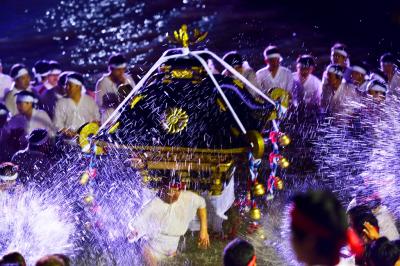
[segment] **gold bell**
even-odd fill
[[[275,183],[276,187],[278,190],[282,190],[284,185],[283,180],[278,177],[277,176]]]
[[[279,161],[279,164],[281,168],[288,168],[290,164],[288,160],[286,158],[282,157]]]
[[[264,186],[260,183],[256,183],[253,188],[253,194],[256,196],[263,196],[265,194],[265,190]]]
[[[279,140],[279,144],[283,147],[287,146],[291,143],[291,139],[286,135],[284,134],[280,136]]]
[[[260,220],[261,218],[261,212],[259,208],[257,207],[252,207],[250,210],[250,218],[254,220]]]
[[[80,184],[82,185],[86,185],[89,179],[89,173],[85,171],[82,175],[80,180]]]
[[[213,180],[213,184],[217,185],[221,185],[221,179],[219,178],[217,178]]]

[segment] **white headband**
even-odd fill
[[[69,78],[68,77],[67,82],[70,82],[74,84],[79,86],[83,86],[83,83],[77,79],[73,78]]]
[[[126,68],[127,67],[127,63],[123,63],[121,64],[117,64],[119,65],[113,64],[109,65],[109,67],[115,69]]]
[[[29,74],[28,70],[25,68],[23,68],[19,70],[17,74],[14,78],[15,79],[16,79],[24,75]]]
[[[20,96],[21,95],[16,95],[17,99],[15,100],[18,102],[28,102],[37,103],[38,101],[38,100],[30,95],[26,95]]]
[[[386,93],[387,91],[388,90],[384,87],[378,84],[376,84],[371,87],[367,89],[370,90],[380,92]]]
[[[10,176],[4,175],[0,175],[0,179],[3,181],[13,181],[17,179],[18,175],[18,173],[13,174],[15,175]]]
[[[54,69],[50,71],[49,74],[50,75],[59,75],[63,72],[59,69]]]
[[[366,75],[367,73],[365,69],[361,67],[357,66],[353,66],[352,69],[353,71],[361,73],[362,75]]]
[[[346,51],[339,49],[333,49],[332,54],[333,55],[335,53],[337,53],[345,57],[349,56],[348,55]]]
[[[334,70],[336,69],[334,67],[330,67],[329,69],[328,67],[328,72],[331,73],[333,73],[337,75],[343,76],[343,72],[341,71]]]
[[[267,59],[274,58],[279,58],[280,60],[281,56],[279,53],[275,53],[267,55]]]

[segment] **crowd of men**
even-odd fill
[[[34,79],[32,79],[28,68],[22,64],[16,64],[11,67],[10,76],[0,73],[0,143],[5,148],[0,155],[0,161],[10,161],[15,152],[28,146],[26,138],[34,130],[39,128],[44,129],[48,132],[49,137],[60,136],[65,139],[74,139],[82,126],[89,122],[104,123],[122,100],[125,95],[119,88],[123,85],[128,85],[132,88],[135,84],[132,78],[126,73],[127,61],[122,55],[117,54],[110,57],[108,64],[109,72],[103,75],[97,83],[94,91],[85,88],[84,75],[71,71],[63,71],[59,63],[55,61],[38,60],[32,68]],[[282,56],[277,46],[269,46],[265,49],[263,54],[266,66],[255,72],[238,52],[227,53],[223,59],[267,95],[272,88],[282,88],[290,93],[292,106],[304,106],[308,108],[316,108],[321,112],[336,112],[341,110],[345,104],[351,101],[359,101],[364,97],[371,97],[379,101],[383,101],[388,93],[396,94],[400,86],[400,74],[397,70],[397,60],[391,53],[385,53],[380,59],[380,66],[373,70],[368,69],[365,63],[354,62],[350,64],[348,52],[343,44],[337,43],[331,49],[331,64],[327,66],[321,78],[317,77],[313,74],[316,64],[314,57],[310,55],[300,55],[297,60],[295,73],[281,65]],[[220,73],[228,76],[232,75],[228,70],[224,70]],[[248,88],[253,97],[259,97],[255,92]]]
[[[81,127],[87,123],[94,122],[101,124],[105,122],[127,95],[126,88],[135,87],[135,82],[127,73],[127,61],[120,53],[110,57],[108,63],[108,72],[99,79],[94,90],[90,90],[85,87],[86,81],[82,74],[72,71],[64,71],[58,62],[42,60],[36,62],[32,69],[33,79],[28,68],[22,64],[15,64],[11,67],[10,75],[0,73],[0,162],[5,162],[0,165],[0,189],[6,189],[14,185],[18,176],[25,177],[48,167],[45,162],[55,154],[54,139],[58,138],[72,145],[76,145],[76,139]],[[399,235],[394,220],[377,197],[373,199],[364,195],[356,197],[356,203],[348,210],[349,226],[346,214],[335,197],[329,194],[314,192],[300,195],[294,198],[294,207],[291,213],[292,223],[293,247],[298,259],[308,265],[375,265],[399,265],[400,261]],[[397,60],[392,54],[386,53],[380,57],[380,65],[374,70],[369,69],[365,63],[359,62],[350,63],[348,52],[345,45],[337,43],[331,49],[331,61],[320,78],[313,74],[316,66],[315,58],[309,54],[300,55],[296,62],[296,68],[294,72],[281,65],[282,56],[277,46],[268,46],[264,51],[263,55],[266,66],[255,72],[238,52],[228,52],[223,59],[267,95],[273,88],[283,88],[290,94],[292,107],[300,107],[320,113],[331,113],[340,112],[349,102],[359,102],[368,98],[379,104],[390,94],[397,95],[400,91],[400,74],[397,70]],[[248,242],[238,239],[228,245],[224,253],[224,265],[256,265],[255,251]],[[179,229],[180,235],[185,233],[191,219],[198,214],[206,228],[200,239],[202,246],[210,246],[206,223],[205,206],[201,198],[194,211]],[[184,201],[183,197],[191,195],[175,191],[165,195],[175,195],[172,201],[164,199],[161,195],[159,205],[169,209],[168,204]],[[156,241],[154,245],[163,258],[163,252],[174,255],[180,238],[175,236],[173,246],[163,247],[161,242]],[[246,88],[255,98],[259,98],[258,94],[250,88]],[[232,76],[227,69],[221,71],[221,75]],[[235,254],[243,254],[240,261]],[[213,73],[220,73],[215,68]]]

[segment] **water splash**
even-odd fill
[[[20,252],[26,259],[28,264],[32,264],[41,257],[48,254],[59,253],[70,255],[74,253],[74,245],[75,225],[74,218],[68,208],[63,204],[63,200],[50,192],[44,194],[34,190],[29,190],[21,193],[9,194],[5,192],[0,193],[0,204],[1,208],[0,219],[1,250],[0,253],[4,254],[15,251]]]

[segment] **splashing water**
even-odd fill
[[[5,192],[0,193],[0,204],[1,208],[0,219],[0,232],[1,238],[0,242],[1,254],[17,251],[21,253],[26,259],[28,264],[33,264],[36,260],[45,255],[54,253],[73,254],[74,248],[74,244],[75,226],[73,217],[68,210],[67,206],[63,206],[62,201],[54,195],[49,192],[44,194],[34,190],[29,190],[21,193],[16,193],[11,195]]]

